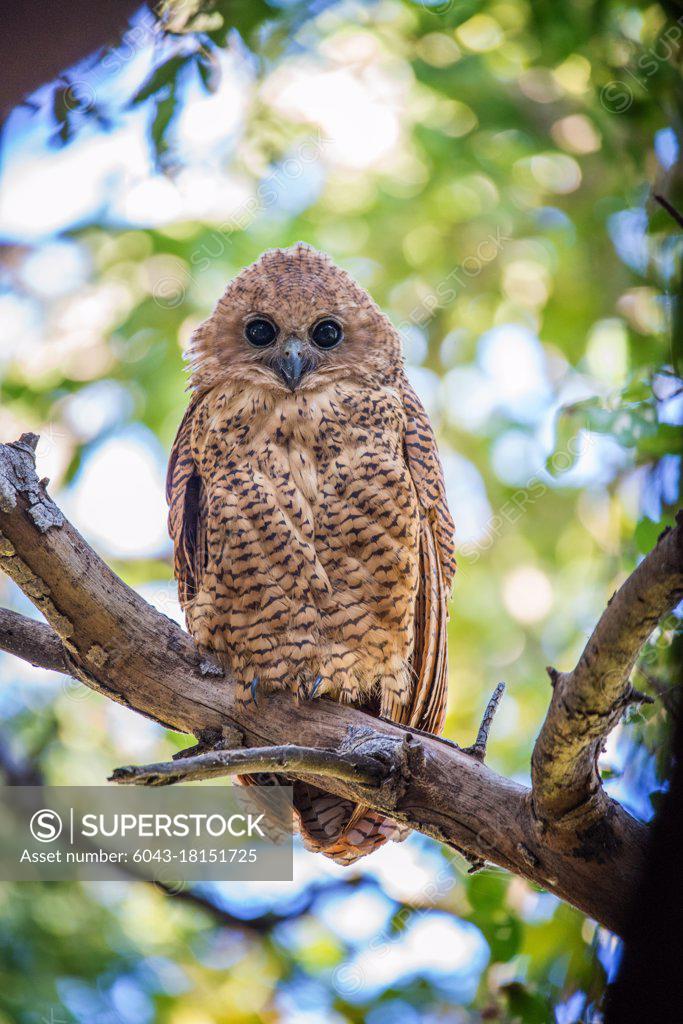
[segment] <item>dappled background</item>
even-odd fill
[[[367,287],[403,334],[408,374],[436,424],[458,534],[459,569],[452,601],[448,737],[470,743],[489,693],[501,678],[508,687],[491,736],[489,759],[495,770],[528,781],[529,755],[550,697],[545,665],[571,668],[607,599],[668,522],[679,495],[683,392],[675,372],[680,346],[680,147],[679,8],[644,3],[406,2],[252,2],[168,5],[160,15],[141,8],[120,43],[69,69],[12,112],[4,126],[0,190],[0,441],[39,431],[38,468],[67,514],[119,574],[162,611],[179,620],[162,492],[167,454],[186,402],[183,350],[233,274],[267,248],[303,239],[325,250]],[[0,886],[0,1022],[230,1024],[234,1022],[557,1022],[598,1021],[601,996],[619,957],[613,937],[555,898],[495,869],[467,876],[467,864],[434,842],[414,835],[345,871],[296,847],[294,884],[211,885],[170,895],[144,883]],[[100,784],[117,764],[166,757],[188,742],[70,681],[2,656],[0,663],[0,767],[11,782],[41,776],[53,783]],[[671,707],[673,617],[652,638],[635,685],[661,699],[631,715],[611,736],[602,762],[609,788],[637,817],[651,819],[665,783],[667,707]],[[7,580],[0,580],[0,603],[30,613],[28,603]]]

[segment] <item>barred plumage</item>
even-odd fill
[[[300,243],[289,250],[272,250],[232,281],[211,317],[195,333],[191,347],[193,396],[174,443],[168,472],[169,529],[175,545],[175,569],[188,627],[199,645],[216,653],[236,682],[239,699],[257,713],[254,695],[286,687],[302,698],[324,695],[433,732],[442,730],[446,704],[446,606],[454,571],[453,524],[446,503],[442,471],[429,419],[403,373],[399,336],[363,289],[322,254]],[[395,822],[303,783],[295,784],[295,805],[306,844],[347,864],[401,833]],[[256,317],[269,323],[278,336],[262,347],[251,347],[244,332]],[[324,350],[313,341],[314,325],[331,322],[338,326],[342,341]],[[261,326],[255,336],[270,334]]]

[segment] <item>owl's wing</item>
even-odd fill
[[[198,399],[194,399],[188,408],[179,427],[170,455],[166,483],[166,496],[169,509],[168,525],[169,533],[174,544],[174,570],[178,582],[179,598],[183,609],[192,600],[200,586],[206,564],[206,522],[205,495],[200,476],[192,454],[191,432]]]
[[[445,720],[447,697],[447,607],[455,570],[454,524],[447,504],[443,471],[433,431],[425,410],[409,383],[404,377],[401,388],[406,416],[405,455],[417,493],[421,514],[420,543],[420,577],[415,615],[415,647],[413,665],[415,683],[407,720],[408,724],[435,733],[441,732]]]

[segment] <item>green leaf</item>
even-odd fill
[[[532,993],[520,983],[516,982],[504,986],[502,990],[508,1001],[508,1007],[511,1016],[509,1024],[545,1024],[554,1019],[553,1009],[549,1002],[540,995]]]
[[[404,906],[398,908],[391,918],[390,923],[390,931],[394,934],[399,934],[405,930],[408,924],[412,919],[414,915],[414,909]]]
[[[471,876],[467,889],[468,899],[474,910],[489,916],[503,907],[509,882],[509,878],[491,871],[485,871]]]
[[[644,518],[638,524],[635,530],[634,537],[638,551],[644,554],[649,553],[655,546],[660,535],[666,527],[672,524],[664,520],[656,522],[648,518]]]
[[[168,96],[156,101],[154,114],[151,126],[151,136],[157,164],[163,166],[167,161],[167,156],[170,148],[167,136],[167,131],[176,112],[177,105],[175,91],[171,90]]]
[[[492,962],[507,962],[519,952],[522,939],[522,926],[519,920],[508,913],[498,912],[490,918],[483,917],[476,919],[490,948]]]
[[[172,57],[154,69],[150,75],[135,93],[130,101],[130,106],[137,106],[169,85],[175,86],[177,76],[181,69],[194,59],[194,54],[185,54]]]
[[[69,111],[69,107],[67,103],[67,97],[69,93],[68,87],[60,86],[54,89],[52,96],[52,114],[56,121],[60,124],[64,122],[68,117]]]
[[[660,457],[666,454],[674,454],[679,455],[683,453],[683,427],[669,424],[659,424],[655,434],[641,438],[637,445],[638,453],[650,456]]]
[[[652,397],[652,382],[651,373],[647,370],[642,370],[631,377],[621,392],[620,398],[622,403],[630,403],[646,401]]]

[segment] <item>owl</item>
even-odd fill
[[[447,697],[446,607],[455,569],[453,531],[435,439],[427,415],[405,376],[399,335],[365,290],[326,256],[302,242],[290,248],[269,250],[230,283],[210,317],[194,332],[189,349],[191,400],[173,445],[168,472],[169,529],[174,544],[176,577],[188,627],[200,649],[211,651],[226,670],[245,712],[255,714],[269,693],[287,689],[301,702],[326,697],[426,731],[442,731]],[[391,838],[403,838],[392,819],[300,781],[293,783],[296,818],[306,846],[348,865]]]

